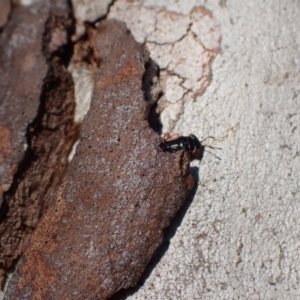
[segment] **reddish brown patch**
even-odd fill
[[[209,10],[202,6],[198,6],[196,7],[191,11],[195,13],[200,13],[205,16],[210,16],[208,17],[213,18],[213,16],[211,12],[210,10],[209,12]]]

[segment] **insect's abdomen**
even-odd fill
[[[179,138],[180,142],[179,140],[178,147],[179,149],[177,150],[182,150],[189,151],[194,150],[195,146],[194,144],[195,144],[192,138],[188,137],[183,137]]]

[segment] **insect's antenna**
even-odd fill
[[[218,159],[221,160],[221,158],[213,153],[209,151],[204,151],[212,155]],[[219,148],[217,149],[221,149],[223,148]],[[205,145],[205,147],[206,147],[206,146]]]
[[[210,146],[211,145],[203,145],[204,147],[208,147],[212,149],[215,149],[222,150],[222,148]],[[209,138],[214,139],[216,138],[212,136],[208,136],[199,142],[202,144],[202,142],[203,142]]]
[[[222,150],[222,148],[210,146],[211,145],[203,145],[204,148],[207,147],[211,149],[216,150],[216,149],[218,150]],[[213,153],[209,151],[205,151],[209,153],[218,159],[221,160],[221,158]],[[202,140],[201,139],[201,143],[206,140],[210,138],[213,139],[215,139],[215,137],[211,136],[209,136],[207,137]]]
[[[201,142],[201,143],[208,139],[209,138],[214,139],[216,138],[212,136],[208,136],[199,142]]]

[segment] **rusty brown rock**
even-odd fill
[[[144,67],[149,58],[147,53],[142,46],[136,43],[124,25],[113,21],[102,21],[99,26],[96,38],[96,47],[100,54],[100,64],[91,107],[83,123],[78,147],[57,195],[55,204],[49,208],[32,237],[30,245],[22,259],[6,293],[5,299],[107,299],[121,289],[135,285],[155,251],[162,242],[163,232],[185,200],[195,182],[189,172],[189,158],[183,151],[174,155],[162,152],[158,146],[160,142],[158,135],[149,127],[146,114],[147,106],[142,88],[142,79],[145,71]]]
[[[0,106],[0,235],[0,280],[5,271],[22,252],[28,236],[34,229],[41,215],[49,200],[54,188],[59,182],[66,167],[68,155],[76,134],[76,127],[73,122],[75,106],[74,102],[73,81],[65,66],[65,61],[61,58],[69,52],[68,41],[72,24],[69,17],[70,10],[66,1],[39,1],[28,7],[16,6],[9,21],[4,28],[0,37],[0,89],[1,93]]]

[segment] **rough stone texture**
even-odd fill
[[[32,237],[30,245],[21,261],[5,295],[5,299],[106,299],[119,290],[136,284],[154,252],[162,242],[163,232],[185,200],[194,183],[193,179],[189,172],[189,158],[185,152],[180,152],[175,155],[163,153],[159,147],[160,139],[148,125],[146,113],[148,104],[144,99],[144,92],[142,88],[142,79],[145,71],[144,66],[148,60],[148,56],[143,47],[135,42],[124,25],[112,21],[100,23],[96,39],[96,46],[100,56],[100,65],[95,86],[95,91],[90,110],[84,120],[77,149],[54,203],[44,216]]]
[[[58,184],[66,167],[68,155],[78,130],[73,121],[75,104],[72,78],[65,68],[72,50],[69,45],[69,39],[72,29],[72,22],[69,16],[70,11],[65,1],[40,1],[29,7],[16,6],[13,10],[11,18],[3,30],[0,39],[0,64],[1,68],[0,85],[1,94],[0,119],[0,186],[1,190],[0,209],[1,222],[0,227],[0,278],[22,252],[26,243],[28,235],[33,231],[41,215],[48,204],[54,189]]]

